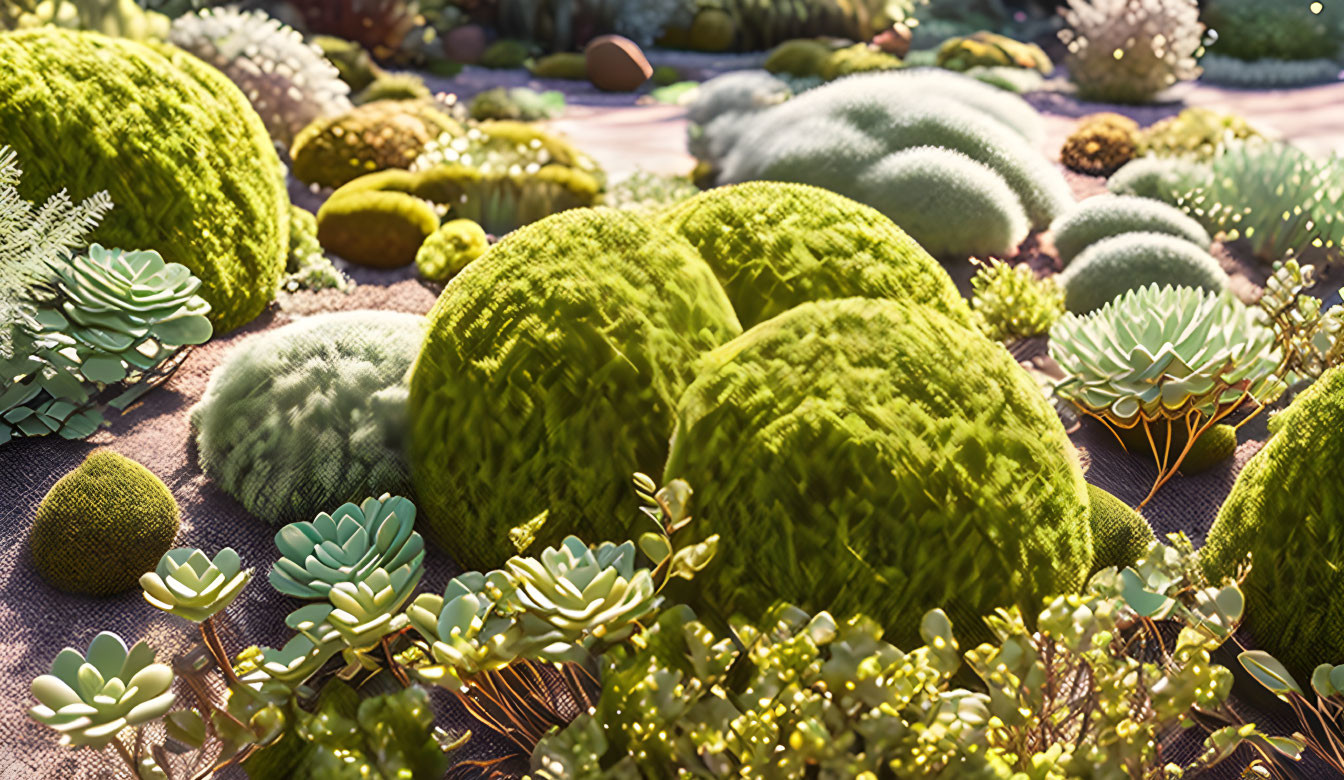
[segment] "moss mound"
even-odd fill
[[[96,450],[78,467],[58,480],[39,505],[30,536],[30,545],[37,571],[54,587],[68,592],[100,596],[117,594],[136,586],[140,575],[155,568],[161,556],[171,548],[179,528],[179,509],[172,495],[162,481],[142,465],[109,450]]]
[[[696,491],[696,517],[689,538],[721,533],[718,556],[693,583],[709,607],[725,615],[738,611],[757,618],[777,599],[841,614],[865,612],[894,632],[897,644],[916,637],[920,614],[938,605],[971,630],[982,624],[971,618],[1008,603],[1038,610],[1042,596],[1081,587],[1093,557],[1087,494],[1077,456],[1050,405],[1002,347],[928,307],[869,298],[806,303],[754,328],[701,359],[698,376],[678,403],[677,422],[664,478],[686,478]]]
[[[488,236],[478,223],[465,219],[455,219],[445,223],[427,239],[416,254],[415,262],[421,275],[432,281],[444,282],[459,272],[468,263],[480,256],[489,247]]]
[[[676,400],[692,377],[695,358],[741,332],[736,317],[712,271],[688,243],[644,217],[607,209],[576,209],[536,222],[511,234],[451,279],[430,315],[430,330],[411,377],[412,471],[421,510],[434,537],[466,568],[496,567],[515,552],[508,530],[548,512],[534,545],[553,544],[569,533],[600,540],[625,538],[632,519],[627,481],[631,471],[654,471],[664,460]]]
[[[305,183],[338,188],[361,175],[393,168],[408,169],[429,143],[446,133],[455,136],[465,133],[463,127],[444,112],[431,100],[380,100],[361,105],[346,113],[317,120],[299,132],[291,148],[294,176]]]
[[[167,260],[185,265],[203,282],[199,294],[211,304],[210,318],[218,334],[228,331],[258,316],[272,298],[286,262],[289,206],[282,165],[262,122],[238,88],[222,73],[178,49],[50,28],[0,34],[0,131],[23,162],[22,196],[34,201],[65,188],[76,202],[105,189],[116,205],[89,238],[106,246],[156,250]]]
[[[1233,575],[1250,552],[1254,561],[1245,585],[1247,624],[1258,644],[1288,666],[1300,682],[1307,680],[1316,665],[1344,658],[1344,613],[1339,608],[1344,592],[1344,483],[1339,478],[1339,463],[1344,454],[1344,368],[1330,369],[1271,422],[1272,438],[1243,468],[1209,533],[1201,558],[1207,575],[1214,580]]]
[[[1067,265],[1078,255],[1098,241],[1124,233],[1137,232],[1159,233],[1184,239],[1206,254],[1213,240],[1199,223],[1178,208],[1146,197],[1113,195],[1108,194],[1085,199],[1079,205],[1053,222],[1051,226],[1055,245],[1062,262]]]
[[[409,194],[415,187],[420,175],[400,170],[387,170],[361,177],[342,186],[325,201],[317,213],[317,236],[323,248],[351,262],[375,268],[395,268],[411,264],[424,241],[439,227],[439,217],[433,206],[423,199]]]
[[[929,304],[961,324],[969,324],[969,309],[944,270],[909,236],[878,211],[826,190],[797,183],[753,182],[709,190],[683,202],[661,216],[663,223],[694,245],[719,278],[744,327],[749,327],[811,300],[852,297],[890,298]]]
[[[1108,567],[1122,568],[1132,564],[1146,553],[1148,547],[1156,538],[1151,526],[1139,513],[1108,492],[1088,483],[1090,510],[1090,523],[1093,546],[1092,573]]]
[[[235,349],[212,375],[201,402],[191,412],[201,469],[255,516],[275,524],[311,519],[315,514],[372,495],[406,492],[409,481],[405,460],[407,376],[424,334],[424,317],[385,311],[352,311],[312,316],[254,337]]]
[[[1067,311],[1082,314],[1096,310],[1128,291],[1152,284],[1192,287],[1218,293],[1229,288],[1230,280],[1215,258],[1186,239],[1166,234],[1135,232],[1109,237],[1092,244],[1075,258],[1058,278],[1065,295]]]

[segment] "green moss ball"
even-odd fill
[[[40,503],[30,536],[30,544],[36,569],[46,581],[62,591],[98,596],[118,594],[135,586],[140,575],[155,568],[161,556],[172,547],[179,528],[179,508],[173,496],[161,480],[142,465],[110,450],[95,450],[81,465],[58,480]]]
[[[1244,585],[1247,625],[1257,644],[1283,662],[1304,684],[1317,664],[1338,662],[1344,658],[1344,614],[1339,607],[1344,595],[1344,483],[1339,476],[1339,464],[1344,455],[1344,367],[1329,370],[1271,421],[1272,438],[1242,469],[1207,538],[1200,557],[1207,576],[1215,582],[1234,575],[1250,553],[1253,563]]]
[[[1144,555],[1156,537],[1150,525],[1139,513],[1108,492],[1088,483],[1090,510],[1090,524],[1093,542],[1092,573],[1108,567],[1122,568],[1132,564]]]
[[[439,227],[439,217],[432,203],[409,193],[418,186],[419,176],[403,170],[391,169],[363,176],[340,187],[320,207],[316,216],[318,239],[324,249],[353,263],[370,267],[387,269],[405,266],[414,261],[421,246]]]
[[[685,478],[695,491],[694,517],[686,538],[720,534],[718,555],[693,583],[709,609],[757,618],[777,599],[840,615],[864,612],[885,625],[897,644],[916,640],[919,618],[928,608],[941,607],[972,636],[983,624],[976,618],[1006,604],[1018,604],[1029,614],[1038,611],[1043,597],[1081,587],[1093,557],[1087,490],[1077,456],[1049,402],[1001,346],[926,306],[856,298],[803,304],[752,329],[701,359],[696,379],[682,396],[664,479]]]
[[[106,246],[152,250],[190,269],[204,283],[198,293],[211,304],[210,318],[217,334],[228,331],[260,315],[272,298],[286,263],[289,207],[283,168],[263,123],[242,93],[223,73],[169,45],[153,48],[133,41],[47,27],[0,35],[0,134],[23,162],[22,196],[39,201],[64,188],[75,202],[105,189],[115,205],[90,238]]]
[[[371,495],[406,493],[409,481],[405,459],[407,375],[425,332],[423,316],[383,311],[352,311],[311,316],[251,338],[241,344],[214,370],[201,402],[192,410],[191,419],[201,470],[254,515],[275,525],[310,519],[316,514]]]
[[[627,539],[635,519],[627,480],[633,471],[656,472],[665,458],[675,402],[693,376],[693,364],[702,353],[736,336],[741,328],[711,269],[689,244],[645,216],[608,209],[574,209],[531,224],[510,234],[451,279],[429,316],[430,330],[411,377],[412,470],[421,513],[434,538],[465,568],[495,568],[517,551],[508,530],[548,512],[530,547],[556,543],[569,533],[594,541]]]
[[[422,276],[432,281],[446,281],[483,253],[489,247],[488,236],[478,223],[464,219],[449,220],[426,240],[416,255],[415,262]]]
[[[679,204],[662,216],[662,222],[693,244],[716,273],[744,326],[750,327],[807,301],[848,297],[884,297],[928,304],[963,324],[969,323],[969,309],[948,275],[924,250],[892,221],[870,207],[831,192],[807,185],[775,182],[751,182],[709,190]]]

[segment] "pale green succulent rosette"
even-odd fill
[[[162,717],[174,703],[175,696],[170,690],[174,677],[171,667],[156,662],[154,652],[143,640],[128,650],[123,640],[114,633],[102,632],[93,639],[86,655],[73,648],[63,649],[53,661],[50,673],[35,678],[30,689],[39,704],[29,710],[30,717],[60,732],[61,745],[99,748],[105,746],[124,728],[141,724]]]
[[[413,528],[416,511],[414,503],[403,497],[384,494],[378,498],[367,498],[359,505],[347,502],[331,513],[320,513],[313,521],[288,524],[276,533],[275,542],[282,556],[274,565],[268,580],[278,591],[298,598],[323,599],[338,583],[359,583],[377,569],[395,571],[408,564],[414,572],[422,572],[425,553],[423,539]]]
[[[470,572],[450,580],[442,596],[421,593],[406,611],[411,626],[429,643],[432,664],[416,668],[415,673],[427,683],[443,685],[479,673],[503,668],[518,658],[523,633],[513,613],[503,603],[514,586],[501,570],[488,573]]]
[[[146,572],[140,579],[145,599],[153,606],[188,620],[199,623],[206,621],[229,605],[241,592],[252,576],[252,569],[242,570],[239,555],[231,548],[224,548],[217,553],[213,561],[201,550],[193,548],[177,548],[164,554],[154,572]]]
[[[244,683],[257,687],[269,679],[293,686],[303,683],[345,647],[342,637],[327,620],[332,608],[326,604],[314,604],[300,608],[286,617],[286,625],[298,632],[280,649],[266,647],[260,648],[255,670],[241,677]]]
[[[1286,387],[1277,373],[1283,360],[1273,331],[1258,322],[1256,313],[1229,296],[1190,288],[1153,286],[1132,290],[1089,315],[1065,315],[1051,330],[1051,354],[1068,376],[1056,387],[1056,394],[1083,410],[1124,428],[1161,419],[1180,419],[1192,412],[1214,419],[1225,407],[1250,398],[1259,403],[1272,402]]]
[[[638,620],[653,610],[656,590],[649,570],[634,570],[635,546],[631,541],[618,545],[607,542],[592,550],[574,536],[568,536],[559,547],[545,549],[538,558],[513,557],[505,565],[515,584],[513,596],[521,611],[541,619],[564,632],[575,635],[579,644],[589,648],[595,640],[617,641],[631,634]]]
[[[408,619],[400,609],[413,593],[421,578],[422,570],[404,566],[392,573],[379,568],[358,583],[339,583],[327,594],[333,609],[326,618],[351,649],[367,649],[378,643],[383,637],[401,630],[408,625]]]
[[[207,315],[211,306],[196,294],[202,282],[183,265],[165,262],[156,251],[125,252],[93,244],[85,255],[74,257],[66,264],[51,264],[56,286],[63,296],[60,310],[40,309],[36,316],[41,338],[64,348],[73,348],[80,358],[82,374],[91,381],[107,383],[123,381],[132,372],[150,370],[166,357],[165,349],[204,343],[214,332]]]

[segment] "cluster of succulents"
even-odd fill
[[[225,73],[244,93],[265,124],[272,138],[287,149],[299,131],[318,118],[342,114],[351,108],[348,86],[318,48],[305,42],[298,32],[259,10],[243,12],[235,8],[210,8],[174,19],[168,39],[172,44],[195,55]]]
[[[938,51],[936,64],[940,67],[962,72],[978,67],[1012,67],[1036,70],[1044,75],[1053,73],[1053,65],[1049,58],[1039,46],[1031,43],[1024,43],[1003,35],[982,31],[968,36],[951,38],[943,42]]]
[[[1216,158],[1238,142],[1263,140],[1262,133],[1237,114],[1228,114],[1202,107],[1192,107],[1183,110],[1177,115],[1157,122],[1136,134],[1137,155],[1176,156],[1207,161]]]
[[[1114,430],[1143,429],[1160,471],[1149,498],[1174,474],[1195,442],[1216,424],[1245,405],[1263,405],[1275,401],[1286,388],[1280,374],[1283,357],[1273,330],[1260,323],[1255,311],[1240,304],[1227,293],[1215,293],[1189,287],[1159,287],[1155,284],[1132,290],[1086,315],[1066,314],[1051,330],[1050,353],[1066,374],[1054,391],[1078,410]],[[1185,435],[1183,448],[1175,453],[1169,446],[1173,429]]]
[[[393,312],[353,311],[311,316],[246,341],[216,368],[199,404],[190,413],[199,462],[205,474],[260,519],[279,524],[311,516],[323,507],[387,490],[403,490],[409,481],[403,453],[406,437],[406,374],[414,360],[424,333],[423,317]]]
[[[942,258],[1009,254],[1033,227],[1042,229],[1073,201],[1061,174],[1033,147],[1041,131],[1041,117],[1023,99],[965,76],[937,70],[855,76],[814,89],[774,107],[748,112],[724,112],[704,125],[692,151],[707,156],[718,185],[753,180],[793,181],[824,187],[876,208],[906,230],[927,251]],[[980,228],[974,231],[959,230],[956,214],[979,214]],[[692,105],[691,119],[696,122],[697,107]]]
[[[1060,152],[1061,160],[1066,167],[1077,172],[1095,176],[1109,176],[1135,157],[1138,126],[1133,120],[1118,114],[1104,113],[1087,116],[1081,120],[1077,128],[1066,140]]]
[[[1324,371],[1344,363],[1344,306],[1338,305],[1323,309],[1320,299],[1303,292],[1315,284],[1315,267],[1291,259],[1274,264],[1274,271],[1265,282],[1263,294],[1258,303],[1274,329],[1285,355],[1284,379],[1291,385],[1304,378],[1318,379]]]
[[[1039,336],[1048,332],[1054,323],[1064,312],[1063,292],[1052,277],[1040,279],[1026,266],[1012,266],[993,257],[979,269],[971,281],[973,292],[971,303],[977,327],[991,339],[1004,342]]]
[[[112,595],[134,587],[141,574],[152,569],[160,556],[171,547],[179,529],[179,510],[175,499],[162,480],[139,463],[109,450],[95,450],[76,468],[57,481],[40,503],[28,538],[34,564],[45,580],[62,591],[100,596]]]
[[[418,101],[382,101],[365,104],[338,116],[317,120],[303,129],[296,137],[290,151],[294,162],[293,173],[301,181],[326,187],[339,187],[362,175],[392,168],[409,168],[431,142],[445,135],[458,136],[465,131],[437,102]]]
[[[612,208],[650,211],[670,208],[698,194],[701,190],[686,176],[659,174],[641,170],[630,175],[608,188],[603,199],[603,204]]]
[[[312,290],[335,289],[347,293],[354,285],[353,281],[337,269],[326,255],[317,237],[317,222],[313,214],[297,206],[291,206],[289,251],[284,277],[280,280],[279,289],[291,293],[301,289]]]
[[[240,90],[224,74],[191,55],[170,47],[157,49],[128,40],[48,27],[0,35],[0,125],[20,129],[5,138],[24,163],[24,185],[44,193],[64,188],[81,195],[105,190],[118,206],[107,214],[90,237],[106,246],[135,247],[153,251],[185,267],[202,282],[199,294],[210,306],[209,319],[219,334],[233,329],[256,317],[273,298],[286,258],[289,206],[282,165],[263,123]],[[44,74],[44,89],[36,93],[23,88],[36,72]]]
[[[1240,587],[1231,580],[1212,585],[1190,574],[1193,557],[1187,543],[1177,549],[1157,544],[1131,568],[1102,570],[1083,594],[1051,598],[1030,627],[1016,608],[988,616],[994,639],[964,653],[965,665],[990,692],[951,686],[964,661],[948,615],[936,609],[919,619],[921,645],[905,651],[884,639],[881,627],[862,615],[839,620],[826,611],[811,614],[789,605],[779,605],[758,622],[735,620],[730,633],[710,628],[685,607],[669,608],[633,645],[612,649],[602,659],[603,691],[594,708],[540,742],[532,757],[533,775],[543,778],[606,778],[662,772],[714,775],[772,773],[796,777],[815,770],[826,776],[969,776],[990,778],[1087,776],[1124,767],[1140,776],[1211,767],[1244,743],[1271,751],[1270,744],[1255,727],[1233,726],[1209,734],[1205,755],[1180,761],[1156,737],[1197,713],[1226,715],[1232,671],[1211,661],[1211,653],[1226,641],[1242,615]],[[1153,620],[1181,628],[1182,641],[1156,659],[1134,657],[1128,636],[1145,635]]]
[[[1070,77],[1082,99],[1122,103],[1144,103],[1181,81],[1199,76],[1196,54],[1201,47],[1205,27],[1199,20],[1199,7],[1194,0],[1069,0],[1068,7],[1061,11],[1066,27],[1058,34],[1067,48],[1065,62]]]

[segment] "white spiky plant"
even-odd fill
[[[316,46],[308,44],[296,30],[258,10],[244,12],[233,8],[212,8],[184,15],[173,21],[168,41],[220,69],[241,89],[263,120],[273,139],[287,149],[296,134],[315,119],[340,114],[351,109],[348,85],[340,79],[339,73]]]
[[[1199,8],[1196,0],[1069,0],[1067,8],[1060,10],[1066,26],[1058,35],[1068,50],[1066,65],[1080,97],[1085,99],[1124,103],[1145,103],[1179,81],[1196,78],[1200,72],[1196,57],[1201,47],[1205,27],[1199,20]]]

